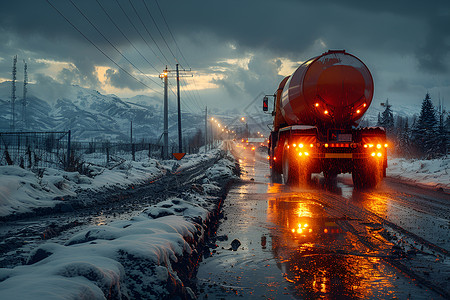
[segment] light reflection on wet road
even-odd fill
[[[211,256],[202,261],[197,275],[199,299],[217,299],[239,297],[264,299],[409,299],[441,299],[447,296],[438,294],[440,290],[448,291],[449,286],[441,282],[431,292],[427,283],[435,279],[429,272],[442,271],[443,280],[450,279],[450,263],[447,251],[449,243],[449,199],[447,195],[438,198],[432,193],[421,191],[403,192],[395,185],[386,184],[375,191],[356,192],[346,177],[332,187],[324,187],[322,178],[315,178],[311,186],[293,189],[280,184],[270,184],[268,166],[263,152],[253,157],[241,152],[242,182],[234,185],[225,200],[223,210],[225,218],[219,226],[217,236],[227,235],[228,240],[216,242],[217,248],[211,248]],[[422,259],[411,260],[404,254],[414,250],[415,234],[431,242],[438,254]],[[435,259],[440,261],[428,271],[428,278],[417,270]],[[231,242],[237,238],[241,244],[236,252],[231,250]],[[395,224],[407,230],[400,235]],[[406,207],[412,208],[405,214],[405,201],[409,201]],[[430,234],[430,229],[438,230]],[[397,201],[390,201],[393,196]],[[425,226],[423,222],[432,224]],[[419,265],[415,266],[410,260]]]

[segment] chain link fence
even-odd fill
[[[79,171],[87,164],[100,166],[110,168],[127,160],[142,160],[146,158],[163,159],[163,146],[158,144],[145,142],[133,143],[126,143],[103,141],[80,142],[71,140],[71,131],[66,132],[0,132],[0,165],[18,165],[23,168],[34,169],[49,167],[63,169],[70,171]],[[198,153],[200,148],[194,147],[190,145],[183,147],[183,152],[189,154]],[[178,148],[175,144],[169,147],[169,153],[173,153],[178,152]]]
[[[29,168],[56,167],[65,166],[70,156],[70,132],[0,132],[0,165],[18,165],[24,168]]]

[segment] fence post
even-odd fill
[[[135,161],[135,145],[133,142],[131,146],[132,150],[132,160]]]
[[[108,165],[110,160],[109,149],[109,144],[107,144],[106,147],[107,162]]]
[[[71,149],[71,130],[69,130],[68,133],[68,141],[67,148],[68,146],[67,151],[67,168],[69,171],[70,165]]]

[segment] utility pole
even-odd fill
[[[131,119],[130,130],[130,146],[133,142],[133,123]]]
[[[167,85],[166,81],[169,77],[169,73],[174,72],[176,72],[177,86],[177,99],[178,121],[178,137],[179,151],[181,154],[182,150],[182,135],[181,114],[180,95],[180,91],[179,78],[182,77],[192,77],[192,75],[180,74],[179,66],[180,65],[176,64],[176,70],[168,70],[166,65],[166,67],[164,71],[164,73],[160,75],[160,78],[165,78],[165,84],[164,86],[165,92],[164,94],[166,95]],[[182,72],[189,72],[192,70],[184,70],[183,68]],[[165,97],[166,100],[166,96]]]
[[[179,74],[179,64],[176,64],[176,69],[177,89],[177,99],[178,119],[178,139],[179,149],[179,153],[182,153],[182,135],[181,116],[180,97],[180,93]]]
[[[205,108],[205,143],[204,141],[205,149],[205,155],[207,151],[207,131],[208,127],[207,126],[208,122],[207,109],[207,105]]]
[[[27,87],[28,81],[27,68],[27,64],[24,59],[23,61],[24,63],[24,75],[23,90],[23,94],[22,113],[22,119],[24,126],[24,128],[28,128],[28,118],[26,114],[27,98]]]
[[[168,106],[168,74],[167,65],[166,68],[160,76],[164,81],[164,121],[163,140],[164,144],[163,149],[163,159],[168,159],[169,155],[168,154]]]
[[[11,103],[11,131],[15,131],[15,109],[16,91],[16,76],[17,68],[16,70],[17,59],[17,55],[15,55],[13,60],[12,79],[12,84]]]

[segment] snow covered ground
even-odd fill
[[[0,166],[0,217],[29,212],[36,208],[53,207],[57,204],[63,202],[65,196],[76,196],[78,192],[88,190],[96,192],[112,188],[124,188],[154,180],[167,172],[178,172],[198,164],[209,159],[217,154],[218,149],[204,154],[194,154],[186,155],[181,161],[171,160],[161,161],[154,159],[149,159],[146,155],[146,151],[136,153],[137,161],[132,161],[131,157],[113,169],[101,167],[98,158],[86,155],[83,159],[92,164],[88,165],[90,176],[81,175],[77,172],[66,172],[61,170],[50,168],[43,169],[37,174],[29,170],[22,169],[18,166]]]
[[[408,183],[412,183],[413,184],[431,188],[441,189],[447,192],[450,192],[450,158],[448,157],[430,160],[421,160],[398,158],[389,158],[388,164],[387,175],[389,177],[396,178]]]
[[[168,298],[172,295],[194,296],[193,292],[181,281],[189,276],[175,270],[193,271],[200,258],[201,253],[196,250],[204,240],[211,219],[217,214],[220,200],[217,193],[223,189],[217,181],[235,177],[233,170],[235,164],[229,159],[222,159],[206,171],[207,176],[202,184],[194,190],[184,192],[181,196],[173,197],[145,209],[139,215],[128,220],[115,221],[107,225],[92,226],[75,235],[63,245],[49,242],[42,245],[32,252],[26,265],[0,269],[0,299],[147,299]],[[166,162],[164,166],[155,161],[145,166],[136,161],[127,172],[116,171],[108,177],[103,172],[98,180],[89,178],[70,176],[63,171],[57,175],[54,169],[39,180],[30,172],[7,166],[1,172],[1,178],[7,178],[7,181],[2,180],[2,200],[8,194],[8,201],[2,201],[5,213],[15,209],[14,205],[23,209],[32,209],[46,192],[51,195],[42,205],[50,205],[52,196],[68,192],[75,193],[78,188],[88,188],[89,182],[94,190],[101,188],[103,183],[118,185],[138,182],[156,176],[173,164]],[[177,171],[201,162],[214,152],[204,155],[195,155],[188,157],[175,166]],[[27,201],[14,204],[13,197],[25,197]],[[64,190],[58,189],[57,177],[65,182]],[[32,197],[35,191],[39,191],[38,197]],[[184,266],[175,268],[176,264]],[[7,210],[8,205],[13,207]]]

